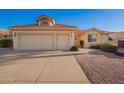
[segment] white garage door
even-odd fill
[[[69,43],[70,45],[69,35],[67,34],[68,35],[64,34],[66,35],[57,35],[57,39],[56,42],[57,40],[56,45],[57,50],[66,50],[70,49],[69,45],[70,47]]]
[[[53,35],[21,35],[20,38],[20,48],[23,49],[38,49],[49,50],[53,50],[54,48],[53,44],[54,45],[53,39]]]

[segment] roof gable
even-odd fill
[[[98,28],[93,27],[87,30],[88,31],[95,31],[101,34],[109,34],[109,32],[98,29]]]
[[[103,31],[94,27],[91,28],[86,30],[78,30],[77,34],[78,32],[78,36],[79,36],[86,33],[91,31],[95,31],[101,34],[107,34],[108,36],[109,32],[105,31]]]
[[[36,22],[37,21],[44,18],[51,20],[52,20],[54,19],[46,15],[41,15],[43,16],[39,16],[36,18]]]
[[[45,25],[53,26],[55,24],[55,20],[52,18],[48,16],[44,15],[37,17],[36,20],[38,23],[38,25],[44,25],[45,22]]]
[[[42,16],[40,16],[36,18],[36,19],[38,23],[36,24],[24,25],[20,25],[12,26],[11,25],[10,30],[17,30],[21,29],[22,30],[26,30],[31,29],[29,30],[39,29],[37,30],[42,29],[76,29],[78,28],[74,26],[70,26],[61,24],[55,24],[55,23],[54,19],[48,16],[44,15]]]

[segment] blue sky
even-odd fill
[[[109,10],[103,9],[105,10],[99,9],[80,9],[81,10],[77,9],[58,9],[59,10],[55,9],[48,10],[46,9],[28,9],[22,10],[24,9],[18,10],[20,9],[14,10],[15,9],[2,10],[1,8],[0,13],[0,28],[3,29],[8,29],[9,26],[18,25],[30,24],[34,24],[36,23],[35,18],[38,16],[43,15],[47,15],[55,19],[56,23],[60,24],[64,24],[69,25],[76,26],[80,29],[88,29],[94,27],[95,27],[102,30],[107,31],[115,31],[119,32],[120,31],[124,31],[124,10]]]

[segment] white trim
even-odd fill
[[[56,34],[54,34],[54,50],[56,50],[56,41],[57,43],[56,38]]]

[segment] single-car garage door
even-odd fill
[[[53,50],[54,49],[54,45],[53,38],[54,40],[53,35],[20,35],[20,48],[23,49],[36,49],[49,50]]]
[[[56,44],[57,51],[58,50],[66,50],[70,49],[69,45],[70,47],[69,43],[70,45],[69,35],[67,34],[59,34],[55,37],[57,37]]]

